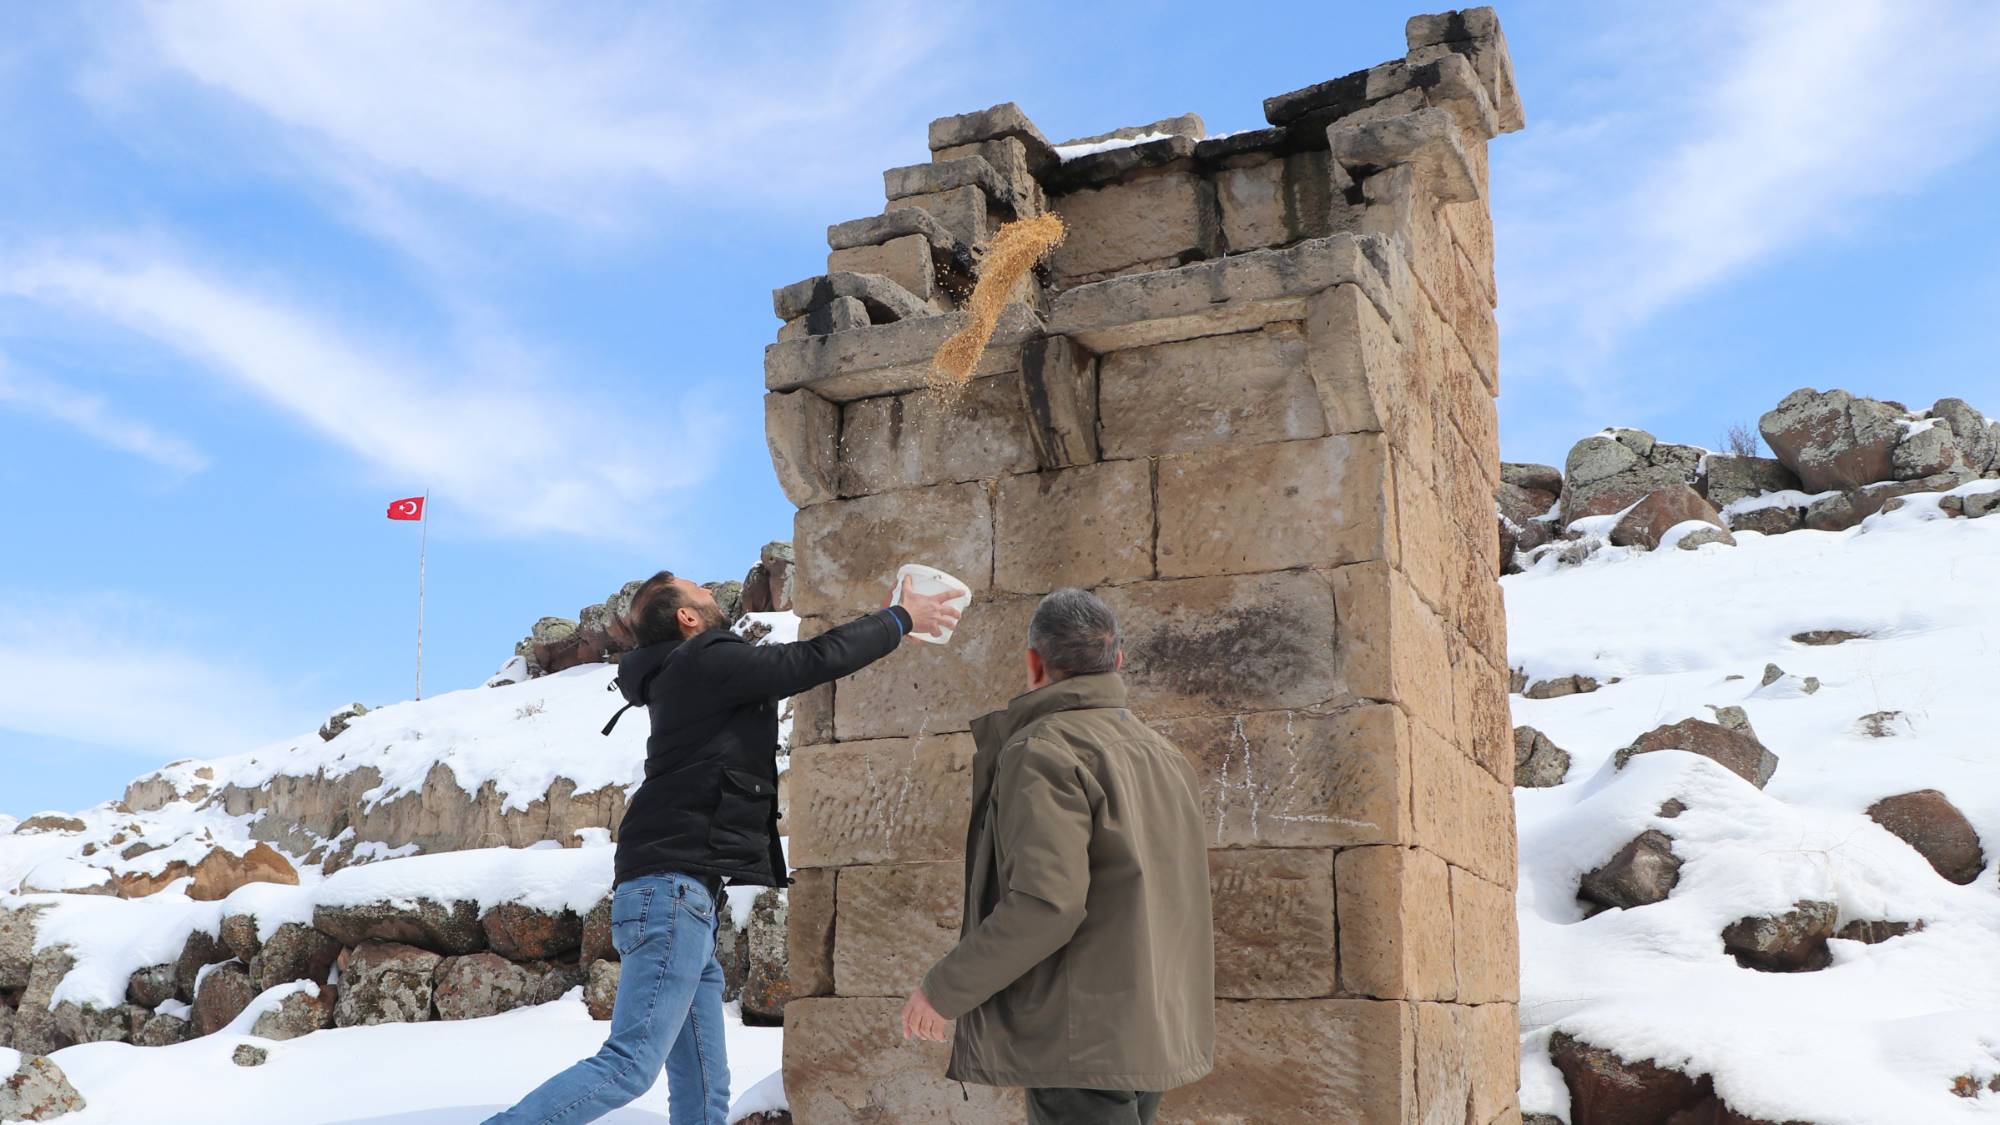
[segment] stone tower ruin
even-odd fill
[[[766,424],[773,462],[796,513],[796,604],[806,636],[876,606],[900,562],[925,561],[967,580],[978,596],[949,647],[914,646],[798,703],[789,811],[792,888],[785,1084],[801,1124],[1020,1121],[1019,1094],[945,1082],[945,1048],[900,1040],[896,1013],[924,970],[956,940],[972,746],[967,721],[1022,691],[1025,625],[1041,594],[1069,584],[1095,589],[1120,615],[1134,709],[1188,753],[1203,784],[1215,909],[1219,1057],[1213,1076],[1168,1098],[1162,1120],[1211,1123],[1518,1123],[1512,757],[1495,525],[1497,345],[1485,143],[1523,122],[1504,37],[1490,8],[1410,19],[1405,57],[1265,101],[1268,128],[1209,139],[1192,115],[1053,147],[1013,103],[931,123],[931,161],[885,172],[886,211],[829,228],[828,273],[774,292],[780,339],[766,351]],[[1039,275],[1021,284],[967,390],[947,406],[924,388],[932,353],[967,319],[957,308],[999,223],[1055,210],[1071,233]]]

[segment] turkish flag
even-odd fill
[[[388,506],[387,517],[392,520],[422,520],[425,501],[424,497],[413,497],[394,501]]]

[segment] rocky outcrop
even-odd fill
[[[792,608],[792,580],[794,553],[791,542],[775,541],[765,545],[760,552],[759,561],[751,567],[743,581],[741,591],[741,608],[744,613],[788,611]]]
[[[489,951],[445,959],[437,967],[434,998],[438,1018],[445,1020],[480,1018],[542,1001],[550,969],[546,964],[533,966],[516,963]]]
[[[1674,853],[1671,838],[1657,830],[1647,830],[1620,849],[1607,863],[1583,876],[1578,893],[1580,899],[1598,909],[1631,908],[1664,901],[1677,883],[1682,860]]]
[[[1720,541],[1734,543],[1714,507],[1690,487],[1679,483],[1656,489],[1631,507],[1613,528],[1609,539],[1616,546],[1636,546],[1649,551],[1657,548],[1671,529],[1690,521],[1705,523],[1722,534]]]
[[[1761,789],[1776,772],[1778,758],[1762,744],[1747,726],[1734,729],[1702,720],[1689,718],[1647,733],[1630,745],[1618,751],[1614,758],[1616,768],[1623,768],[1634,756],[1665,750],[1680,750],[1709,758]]]
[[[784,895],[774,888],[761,892],[753,904],[743,932],[746,968],[740,997],[743,1020],[746,1024],[782,1026],[785,1007],[791,996],[791,987],[787,965],[787,901]]]
[[[1580,518],[1613,514],[1625,509],[1664,488],[1690,486],[1697,480],[1703,451],[1695,447],[1658,442],[1651,433],[1634,429],[1611,429],[1578,442],[1568,454],[1563,475],[1565,486],[1561,499],[1561,523],[1566,527]]]
[[[241,856],[219,847],[212,850],[193,869],[193,881],[186,892],[190,898],[199,901],[219,901],[244,885],[259,882],[298,885],[298,873],[286,858],[267,843],[258,843]]]
[[[354,702],[332,713],[318,730],[318,736],[324,741],[331,741],[345,731],[353,720],[367,714],[369,709],[359,702]]]
[[[305,980],[324,985],[327,981],[341,950],[340,942],[329,934],[310,925],[299,923],[284,923],[265,941],[249,965],[252,981],[259,992],[284,983]]]
[[[1876,482],[1896,479],[1895,451],[1903,436],[1906,412],[1893,404],[1853,396],[1844,390],[1819,391],[1802,388],[1789,395],[1759,420],[1759,432],[1780,461],[1799,476],[1806,491],[1848,490]]]
[[[1711,452],[1706,457],[1699,487],[1704,498],[1717,509],[1725,508],[1733,502],[1769,493],[1799,490],[1803,486],[1798,476],[1777,459]]]
[[[1968,885],[1978,878],[1985,865],[1985,858],[1977,832],[1959,809],[1940,791],[1927,789],[1884,798],[1869,807],[1868,816],[1919,852],[1941,876],[1958,885]]]

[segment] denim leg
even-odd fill
[[[706,961],[686,1019],[666,1059],[670,1102],[670,1125],[725,1125],[729,1108],[731,1077],[726,1055],[725,1016],[723,1006],[724,976],[713,950],[719,918],[712,912],[708,920]]]
[[[685,884],[705,901],[707,892],[681,875],[665,874],[628,880],[613,893],[612,938],[621,956],[621,971],[609,1037],[601,1050],[544,1082],[512,1108],[488,1119],[485,1125],[582,1125],[634,1100],[654,1085],[702,982],[705,963],[713,963],[713,929],[705,929],[678,904]]]

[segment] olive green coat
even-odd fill
[[[1212,1069],[1214,1031],[1213,942],[1205,833],[1196,779],[1186,757],[1127,710],[1125,684],[1114,672],[1065,679],[1018,697],[1006,709],[974,721],[973,803],[967,840],[964,923],[960,943],[923,979],[924,994],[943,1016],[956,1020],[950,1078],[987,1085],[1161,1091],[1192,1082]]]

